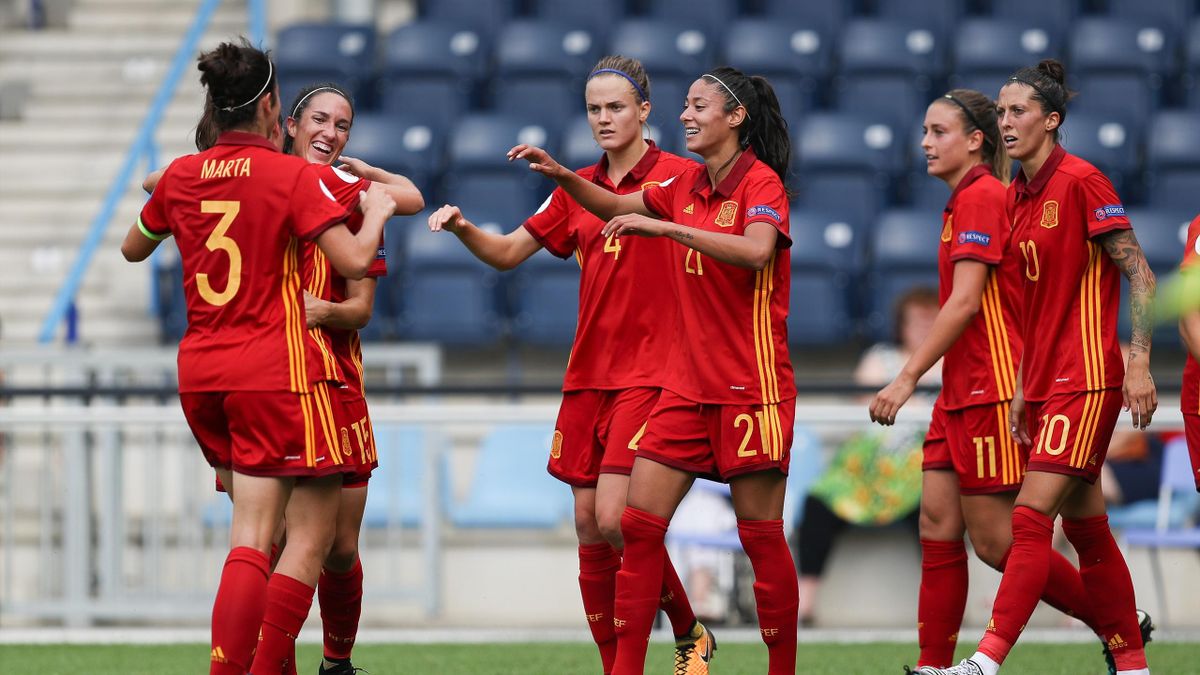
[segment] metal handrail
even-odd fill
[[[144,159],[148,163],[156,161],[157,151],[154,136],[179,83],[195,55],[200,40],[222,0],[202,0],[195,16],[176,53],[169,69],[108,191],[100,209],[91,224],[70,271],[56,295],[39,333],[39,343],[53,342],[57,329],[71,311],[84,277],[136,169]],[[247,0],[249,32],[252,44],[262,45],[265,38],[266,24],[265,0]]]

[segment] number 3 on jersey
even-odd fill
[[[235,241],[226,233],[240,212],[240,201],[201,201],[201,213],[221,214],[221,219],[204,244],[211,251],[223,250],[229,258],[229,271],[225,289],[219,293],[212,288],[207,273],[196,273],[197,289],[202,299],[214,306],[223,306],[233,299],[240,287],[242,262],[242,255]]]

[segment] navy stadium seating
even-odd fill
[[[1187,228],[1191,220],[1196,215],[1194,199],[1191,209],[1183,208],[1128,209],[1128,215],[1136,236],[1150,266],[1160,280],[1175,272],[1185,252]],[[1180,346],[1178,330],[1173,322],[1156,324],[1153,335],[1154,347],[1176,348]],[[1128,282],[1122,277],[1121,304],[1118,325],[1118,335],[1121,340],[1128,340],[1131,329],[1129,314]]]
[[[333,82],[345,88],[357,99],[370,99],[368,88],[373,75],[376,47],[375,28],[370,24],[302,23],[283,28],[278,34],[273,56],[279,71],[278,79],[281,98],[284,106],[290,105],[299,90],[314,83]]]
[[[509,286],[514,314],[512,321],[512,336],[521,343],[537,346],[569,347],[574,340],[579,304],[580,267],[575,259],[561,260],[543,249],[529,258],[514,271]]]
[[[460,26],[467,25],[481,31],[494,30],[505,23],[515,15],[515,3],[511,0],[420,0],[420,14],[422,19],[430,19],[455,24]]]
[[[860,19],[849,22],[841,38],[839,54],[840,69],[837,80],[838,109],[857,112],[883,111],[892,116],[894,123],[905,128],[923,109],[930,96],[933,79],[942,75],[944,46],[933,27],[897,20]]]
[[[647,7],[649,16],[663,21],[676,21],[683,18],[690,22],[699,22],[709,35],[717,35],[724,31],[737,16],[737,0],[652,0]]]
[[[388,274],[377,279],[372,316],[368,324],[359,331],[361,340],[368,341],[395,340],[399,333],[398,322],[402,307],[403,285],[402,271],[405,265],[405,245],[410,228],[427,228],[427,220],[431,211],[427,210],[415,215],[394,217],[386,223],[384,237]]]
[[[891,179],[900,169],[904,160],[904,145],[888,121],[860,114],[838,113],[812,113],[801,118],[793,131],[793,169],[799,176],[798,187],[803,205],[836,213],[846,213],[854,222],[871,222],[888,197]]]
[[[790,21],[797,21],[816,30],[824,35],[837,35],[850,13],[851,3],[841,0],[805,0],[801,2],[794,0],[763,0],[763,14],[770,19],[782,19]]]
[[[391,172],[401,174],[413,181],[426,197],[430,196],[435,176],[439,175],[444,164],[445,140],[438,128],[412,116],[395,113],[357,113],[352,126],[349,140],[344,151],[345,154]]]
[[[541,21],[522,20],[509,23],[498,35],[495,58],[496,66],[490,98],[496,110],[520,116],[531,121],[536,121],[548,127],[556,127],[566,118],[584,108],[584,80],[599,57],[599,40],[589,30]]]
[[[1162,28],[1175,30],[1186,25],[1189,19],[1195,15],[1195,4],[1193,0],[1106,0],[1108,14],[1113,17],[1135,20],[1139,22],[1147,21]]]
[[[924,150],[922,146],[924,134],[924,119],[913,126],[909,149],[909,170],[906,177],[905,186],[908,192],[908,203],[915,208],[934,210],[944,208],[950,196],[950,191],[945,182],[938,178],[928,175]]]
[[[1015,20],[982,18],[965,19],[955,30],[953,41],[954,74],[951,86],[960,86],[969,79],[989,77],[989,81],[1001,82],[1018,69],[1035,64],[1044,58],[1059,57],[1061,48],[1058,36],[1044,28],[1028,25]],[[998,94],[998,87],[989,86],[981,91],[994,99]]]
[[[1081,12],[1081,0],[992,0],[991,5],[993,15],[997,17],[1016,20],[1024,25],[1041,27],[1050,31],[1056,39],[1061,39],[1070,25]],[[1036,61],[1027,65],[1035,65]]]
[[[845,343],[856,331],[851,281],[856,278],[861,257],[863,233],[843,220],[800,207],[797,203],[790,211],[790,232],[792,237],[790,306],[788,320],[788,339],[791,344],[803,346],[834,346]]]
[[[1175,43],[1171,34],[1159,28],[1122,19],[1089,17],[1077,21],[1071,31],[1069,56],[1071,67],[1068,85],[1078,89],[1079,94],[1072,104],[1073,109],[1122,114],[1134,124],[1142,124],[1157,102],[1165,75],[1174,68]]]
[[[380,86],[380,106],[386,112],[396,112],[419,116],[428,123],[448,127],[472,105],[473,89],[483,75],[490,43],[481,31],[453,24],[422,21],[400,26],[388,36],[384,50]]]
[[[938,287],[937,265],[938,237],[942,227],[942,214],[940,209],[893,209],[884,212],[876,223],[872,235],[871,251],[872,261],[867,276],[868,309],[867,324],[869,335],[873,340],[886,340],[890,338],[890,317],[898,297],[915,286]]]
[[[552,154],[556,152],[555,136],[546,128],[518,117],[484,113],[465,116],[455,129],[450,142],[448,168],[442,184],[443,201],[461,206],[473,221],[480,222],[479,217],[486,216],[505,229],[511,229],[528,217],[551,186],[550,182],[532,171],[524,160],[510,162],[505,154],[516,144],[525,143],[542,147]]]
[[[566,522],[571,511],[572,499],[569,487],[550,476],[546,471],[553,431],[548,425],[514,425],[499,426],[484,438],[475,462],[474,477],[465,500],[459,503],[446,491],[448,514],[453,525],[463,528],[554,528]],[[444,455],[444,476],[449,476],[449,455]]]
[[[593,31],[602,38],[607,38],[616,22],[625,18],[625,0],[588,0],[588,2],[565,2],[561,0],[530,0],[533,16],[543,19],[558,22],[571,27],[584,27]]]
[[[874,0],[876,11],[879,16],[887,19],[909,21],[915,22],[919,25],[935,28],[940,39],[947,36],[960,19],[963,12],[963,0]]]
[[[676,124],[690,84],[713,66],[712,59],[715,46],[702,27],[649,19],[630,19],[615,26],[608,52],[635,58],[641,61],[651,80],[650,98],[653,106],[650,120],[665,130]]]
[[[814,107],[819,84],[830,75],[832,44],[830,36],[796,21],[777,19],[752,18],[735,21],[725,33],[724,52],[726,62],[744,72],[767,77],[775,90],[785,117],[793,118]]]
[[[1183,208],[1195,211],[1197,207],[1197,194],[1200,189],[1200,117],[1192,110],[1167,110],[1156,114],[1152,121],[1147,142],[1146,161],[1147,182],[1151,205],[1162,208]]]
[[[432,340],[455,346],[488,346],[496,344],[503,336],[504,325],[497,297],[498,272],[477,260],[453,235],[444,232],[432,233],[415,222],[406,233],[405,260],[399,271],[402,276],[402,310],[397,322],[400,338],[408,340]]]
[[[1060,138],[1065,149],[1095,165],[1111,180],[1124,201],[1135,200],[1139,188],[1137,184],[1141,144],[1140,127],[1130,125],[1118,116],[1079,111],[1069,113],[1063,126]]]
[[[1192,108],[1200,110],[1200,15],[1191,22],[1186,34],[1184,61],[1184,72],[1183,83]]]

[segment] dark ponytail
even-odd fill
[[[996,103],[984,94],[975,90],[965,89],[953,89],[936,102],[942,102],[955,108],[959,114],[965,135],[969,135],[978,128],[983,134],[981,153],[983,161],[990,169],[993,176],[1007,184],[1011,177],[1011,162],[1000,136]]]
[[[1058,113],[1060,118],[1058,127],[1054,129],[1054,140],[1058,143],[1060,130],[1067,116],[1067,103],[1075,96],[1075,92],[1069,91],[1065,85],[1065,69],[1062,63],[1054,59],[1044,59],[1035,67],[1028,67],[1020,69],[1011,76],[1005,86],[1016,83],[1028,86],[1034,90],[1032,99],[1039,102],[1044,115]]]
[[[212,103],[213,123],[217,130],[226,131],[252,123],[257,115],[256,103],[265,96],[277,96],[275,69],[267,54],[253,47],[243,38],[239,44],[226,42],[199,56],[197,68],[201,71],[201,82],[207,91],[207,100]]]
[[[781,112],[778,99],[770,83],[762,76],[749,76],[727,65],[711,70],[703,77],[709,80],[725,99],[724,112],[731,112],[740,104],[747,110],[746,118],[738,128],[739,145],[743,148],[752,147],[757,157],[773,170],[786,185],[790,156],[790,140],[787,123]]]
[[[206,95],[202,115],[195,129],[195,143],[197,150],[201,152],[210,148],[215,145],[220,132],[216,125],[215,112],[213,104],[210,96]]]
[[[326,82],[307,86],[299,91],[285,114],[295,120],[298,124],[304,112],[316,94],[328,92],[337,94],[345,99],[350,108],[352,123],[354,115],[354,102],[352,96],[341,87],[333,83]],[[283,129],[284,136],[282,151],[286,154],[291,154],[294,143],[294,137],[288,133],[286,124]]]

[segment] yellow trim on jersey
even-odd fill
[[[318,413],[330,458],[335,465],[343,464],[339,446],[337,442],[338,438],[337,427],[329,394],[328,383],[319,381],[314,388],[314,394],[316,402],[316,409]]]
[[[753,309],[752,313],[756,359],[760,378],[760,392],[764,405],[779,403],[779,389],[770,308],[774,286],[773,277],[777,256],[773,256],[766,266],[756,273],[756,285]]]
[[[1085,393],[1085,402],[1069,464],[1073,467],[1082,469],[1088,458],[1095,436],[1104,397],[1103,390],[1097,392],[1091,391]]]
[[[752,313],[752,326],[756,361],[760,382],[760,397],[765,404],[768,400],[768,396],[762,346],[761,343],[760,308],[764,282],[763,278],[764,270],[758,270],[755,276],[755,289]]]
[[[293,237],[289,242],[284,253],[282,282],[281,287],[285,318],[284,327],[288,354],[290,390],[296,393],[307,393],[309,386],[305,365],[303,335],[304,318],[302,307],[298,307],[301,284],[297,254],[297,240]]]
[[[777,256],[773,255],[767,266],[767,291],[763,305],[763,319],[766,327],[765,344],[768,356],[767,364],[769,375],[771,399],[772,404],[778,403],[780,399],[776,353],[773,337],[773,329],[771,313],[771,301],[773,297],[774,285],[774,273],[777,261]]]
[[[324,253],[318,248],[314,247],[313,258],[313,276],[309,279],[308,292],[318,298],[324,298],[330,275],[330,265]],[[308,328],[308,334],[320,350],[324,372],[325,380],[335,380],[339,378],[336,360],[326,339],[326,335],[320,327]]]
[[[306,466],[310,468],[314,468],[316,463],[315,450],[315,425],[313,421],[312,401],[309,393],[301,393],[299,395],[304,427],[305,449],[305,458]]]
[[[358,386],[365,397],[365,374],[362,361],[361,338],[357,331],[352,331],[348,338],[351,359],[358,375]]]
[[[994,269],[985,287],[982,302],[985,327],[988,338],[998,398],[1002,400],[1009,400],[1014,396],[1015,386],[1015,372],[1006,323],[1004,318],[1002,301],[1000,295],[998,278]]]
[[[1080,297],[1080,322],[1082,350],[1085,367],[1085,385],[1088,390],[1096,390],[1104,388],[1105,368],[1102,345],[1101,296],[1100,288],[1101,272],[1099,246],[1089,240],[1089,262],[1081,280]]]

